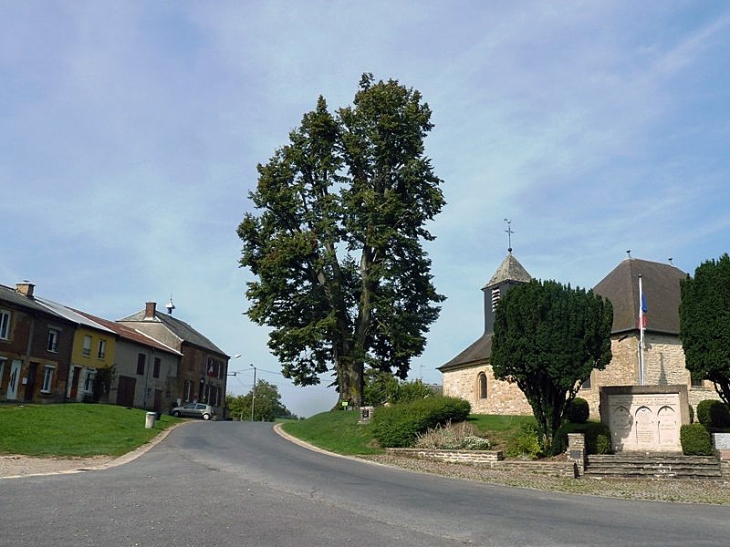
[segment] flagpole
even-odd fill
[[[639,331],[640,331],[638,352],[639,374],[639,384],[643,386],[645,382],[644,375],[644,330],[645,330],[643,313],[643,292],[642,277],[640,273],[638,277],[639,288],[638,311]]]

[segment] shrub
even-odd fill
[[[683,454],[688,455],[712,455],[714,452],[710,433],[702,423],[693,423],[695,424],[682,425],[680,431],[680,438]],[[699,413],[699,404],[698,406],[698,415]]]
[[[609,454],[612,450],[612,446],[610,428],[606,425],[600,422],[587,422],[582,424],[570,423],[563,424],[557,431],[551,447],[551,451],[552,455],[557,455],[566,451],[568,447],[568,433],[583,433],[585,437],[585,446],[586,454]]]
[[[539,434],[537,426],[533,424],[522,424],[517,433],[511,438],[507,442],[505,453],[507,457],[536,460],[542,453],[542,447],[539,438]]]
[[[697,421],[709,430],[730,427],[730,412],[725,404],[717,400],[702,400],[697,406]]]
[[[477,450],[488,450],[491,446],[490,442],[486,439],[476,435],[475,430],[472,424],[465,422],[454,424],[448,423],[444,426],[438,425],[437,426],[417,435],[415,446],[419,448],[432,449],[454,449]]]
[[[566,417],[569,422],[577,424],[583,424],[587,422],[589,417],[590,411],[589,404],[585,399],[576,397],[569,406],[566,413]]]
[[[408,447],[413,446],[418,434],[425,433],[428,429],[451,422],[460,422],[466,420],[471,410],[470,404],[462,399],[451,397],[431,397],[423,399],[419,399],[411,402],[378,408],[374,415],[371,423],[373,435],[382,447]]]

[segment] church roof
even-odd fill
[[[442,372],[462,366],[470,366],[475,364],[480,361],[486,360],[490,358],[493,333],[484,333],[483,335],[463,351],[445,364],[437,368]]]
[[[638,330],[639,288],[638,284],[639,274],[642,278],[642,287],[647,308],[647,331],[651,331],[679,335],[680,280],[687,277],[686,273],[672,265],[631,258],[625,259],[594,287],[594,293],[609,299],[613,306],[614,313],[612,333]]]
[[[515,257],[510,252],[505,258],[485,287],[486,288],[491,288],[507,281],[529,283],[532,278],[530,275]]]

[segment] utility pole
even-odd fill
[[[252,399],[251,420],[253,423],[254,419],[255,402],[256,388],[256,374],[257,370],[255,366],[252,364],[249,365],[253,367],[254,373],[253,380]]]

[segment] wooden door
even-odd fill
[[[37,370],[38,364],[31,362],[29,366],[27,381],[25,388],[25,392],[24,401],[32,401],[34,393],[36,377]]]
[[[117,405],[125,406],[131,409],[134,405],[134,398],[136,382],[135,378],[124,376],[120,376],[119,378],[117,398]]]

